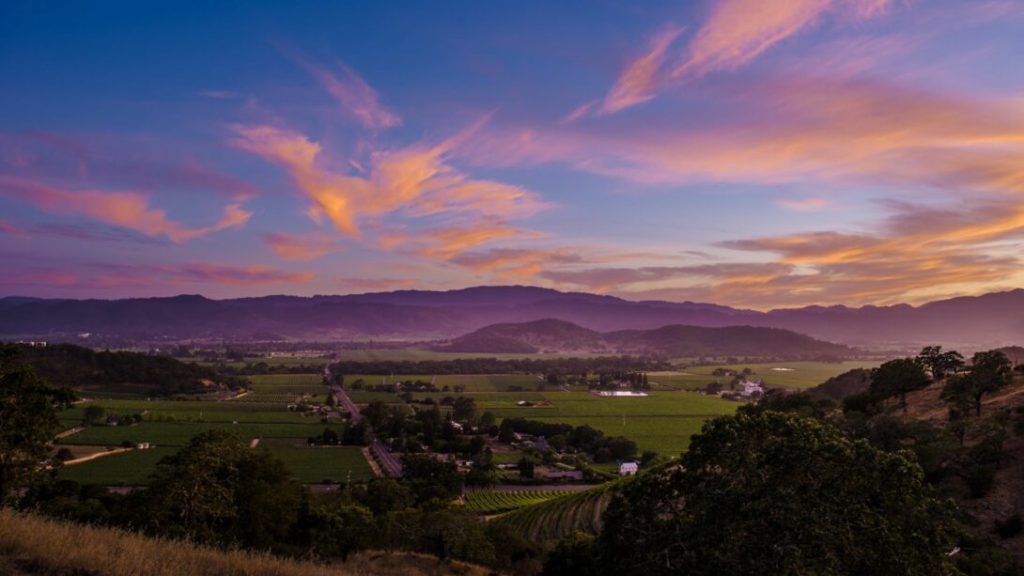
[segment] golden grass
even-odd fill
[[[14,571],[18,574],[47,576],[58,574],[89,572],[104,576],[340,576],[363,575],[436,576],[453,575],[480,576],[493,573],[485,568],[459,563],[444,563],[433,557],[419,554],[366,552],[356,555],[346,563],[332,565],[288,560],[261,553],[241,551],[220,551],[179,541],[146,537],[116,529],[78,525],[0,509],[0,572]]]

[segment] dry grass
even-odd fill
[[[338,576],[365,575],[434,576],[455,575],[482,576],[491,572],[481,567],[457,563],[444,563],[431,556],[401,553],[391,554],[368,552],[357,555],[344,564],[332,565],[293,561],[258,553],[239,551],[224,552],[179,541],[149,538],[115,529],[92,527],[57,521],[0,509],[0,573],[29,576],[177,576],[181,575],[226,576]]]

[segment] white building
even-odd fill
[[[764,388],[761,380],[743,380],[741,383],[743,389],[741,393],[743,397],[747,397],[764,394]]]
[[[620,476],[636,475],[638,471],[638,462],[622,462],[619,467],[619,472]]]

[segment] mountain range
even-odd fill
[[[58,337],[85,332],[113,337],[140,338],[294,338],[356,340],[377,339],[450,339],[492,324],[515,323],[551,318],[567,321],[592,331],[648,330],[676,324],[703,327],[750,326],[786,329],[828,341],[861,346],[885,346],[933,343],[971,347],[1009,345],[1024,342],[1024,289],[936,301],[918,306],[905,305],[852,307],[838,306],[812,306],[761,312],[705,303],[625,300],[617,297],[522,286],[494,286],[445,291],[412,290],[340,296],[276,296],[215,300],[196,295],[110,300],[39,299],[16,297],[0,298],[0,337]]]

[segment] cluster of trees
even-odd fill
[[[462,480],[452,464],[424,456],[406,458],[404,480],[376,479],[362,485],[349,485],[334,493],[314,494],[293,479],[284,464],[264,448],[253,449],[227,431],[211,431],[198,435],[177,453],[162,460],[148,487],[125,495],[112,494],[105,488],[52,479],[35,484],[20,501],[22,507],[65,519],[116,526],[160,537],[181,538],[224,549],[245,548],[270,551],[283,555],[324,558],[342,558],[363,549],[402,550],[429,553],[444,559],[456,558],[506,569],[524,561],[537,562],[541,549],[506,529],[494,528],[449,504],[462,490]]]
[[[670,370],[673,366],[664,360],[630,356],[611,356],[607,357],[585,358],[509,359],[485,358],[467,358],[447,360],[400,361],[341,361],[331,365],[331,371],[336,374],[372,374],[379,375],[402,374],[491,374],[514,373],[539,374],[583,374]]]
[[[412,409],[399,405],[390,405],[375,400],[360,412],[374,431],[396,451],[415,453],[422,452],[427,448],[440,453],[463,455],[470,458],[478,458],[484,453],[486,445],[482,435],[495,426],[495,416],[489,412],[479,413],[474,399],[469,397],[458,397],[451,400],[451,411],[446,415],[436,403],[427,408]],[[452,423],[459,423],[458,427]]]
[[[370,434],[367,425],[363,422],[353,424],[349,424],[344,427],[340,433],[333,428],[329,427],[325,428],[321,434],[308,438],[306,442],[310,445],[324,445],[328,446],[337,445],[346,445],[365,446],[370,443]]]
[[[844,398],[844,404],[859,411],[871,410],[880,411],[883,399],[898,398],[900,407],[906,412],[906,397],[908,393],[922,389],[936,381],[945,381],[940,398],[949,403],[951,420],[964,419],[971,411],[980,416],[984,396],[998,391],[1010,383],[1014,372],[1011,361],[1001,350],[980,351],[973,355],[969,364],[960,353],[953,351],[943,351],[940,346],[927,346],[915,357],[890,360],[869,372],[867,391]],[[840,380],[829,381],[826,392],[834,388],[837,394],[865,380],[863,373],[848,373]]]
[[[184,363],[169,357],[122,351],[95,351],[91,349],[69,344],[59,344],[43,347],[32,347],[6,344],[4,348],[14,348],[23,362],[30,364],[45,381],[58,386],[103,387],[107,389],[129,388],[157,395],[190,394],[205,391],[207,382],[216,382],[232,388],[244,388],[250,384],[247,380],[219,373],[212,368],[191,363]]]
[[[537,437],[543,437],[551,447],[559,451],[571,451],[587,454],[595,462],[601,463],[610,461],[631,459],[636,456],[638,449],[635,442],[622,436],[605,436],[603,432],[585,424],[578,426],[517,418],[508,418],[503,420],[498,429],[498,440],[507,443],[513,442],[515,433],[531,435]]]

